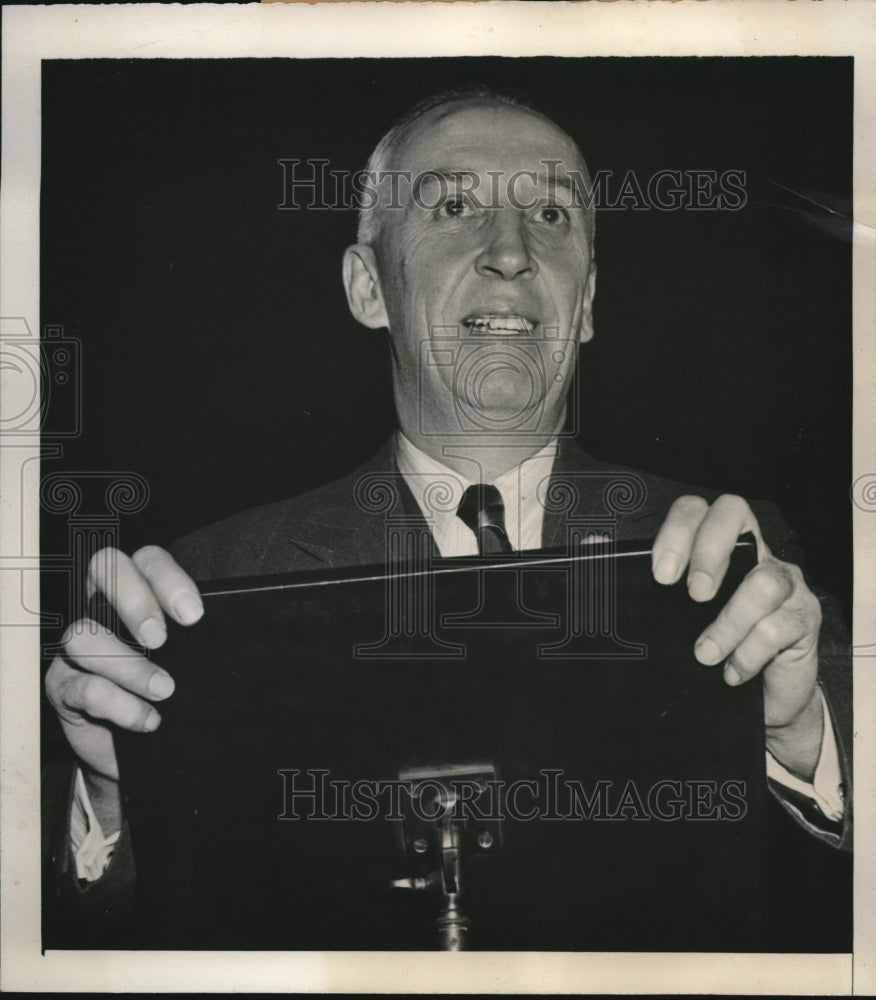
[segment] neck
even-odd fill
[[[486,441],[483,434],[448,438],[420,435],[402,427],[402,432],[409,441],[432,458],[441,463],[471,482],[491,483],[510,470],[517,467],[555,440],[558,432],[530,435],[516,440],[509,435]]]

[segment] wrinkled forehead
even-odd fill
[[[559,173],[578,172],[587,177],[586,165],[576,143],[552,121],[532,110],[489,101],[474,101],[460,106],[435,109],[413,122],[395,149],[392,158],[392,169],[417,173],[433,170],[469,170],[481,173],[498,172],[509,175],[521,171],[545,172],[545,163],[556,165],[549,168]]]

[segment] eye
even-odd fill
[[[450,196],[437,210],[437,215],[440,217],[456,219],[465,217],[471,215],[473,211],[472,207],[463,198]]]
[[[569,213],[565,207],[558,205],[545,205],[538,209],[535,214],[536,220],[544,223],[550,226],[560,225],[569,221]]]

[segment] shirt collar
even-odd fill
[[[395,446],[396,462],[426,520],[430,524],[442,555],[455,554],[458,547],[451,539],[461,531],[465,535],[472,534],[455,515],[466,488],[472,484],[472,480],[448,467],[416,446],[399,430],[396,435]],[[505,506],[506,531],[514,548],[520,550],[540,547],[544,509],[539,497],[539,485],[551,475],[557,452],[557,441],[555,437],[537,452],[498,477],[493,483],[500,492]]]

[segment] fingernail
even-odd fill
[[[150,709],[144,721],[143,726],[144,731],[149,732],[155,731],[158,727],[161,721],[158,713],[154,710]]]
[[[163,670],[156,670],[151,677],[148,683],[148,691],[151,696],[157,699],[162,699],[166,698],[172,694],[175,688],[175,684],[171,676]]]
[[[182,595],[174,602],[173,607],[175,615],[179,622],[184,625],[190,625],[198,621],[203,614],[204,610],[202,602],[193,594],[187,592]]]
[[[659,559],[654,568],[654,576],[657,581],[662,584],[672,584],[676,582],[679,576],[680,564],[678,556],[672,552],[665,552]]]
[[[714,665],[721,659],[721,651],[717,644],[710,638],[701,638],[695,645],[695,654],[700,663],[707,665]]]
[[[710,575],[702,571],[695,571],[690,576],[688,582],[688,588],[690,596],[695,600],[700,601],[705,601],[710,599],[713,595],[713,580]]]
[[[724,672],[724,678],[726,683],[731,686],[735,686],[739,684],[742,679],[736,670],[732,666],[728,666]]]
[[[167,635],[165,626],[156,618],[150,617],[140,625],[138,634],[141,644],[150,649],[154,649],[159,647],[165,642]]]

